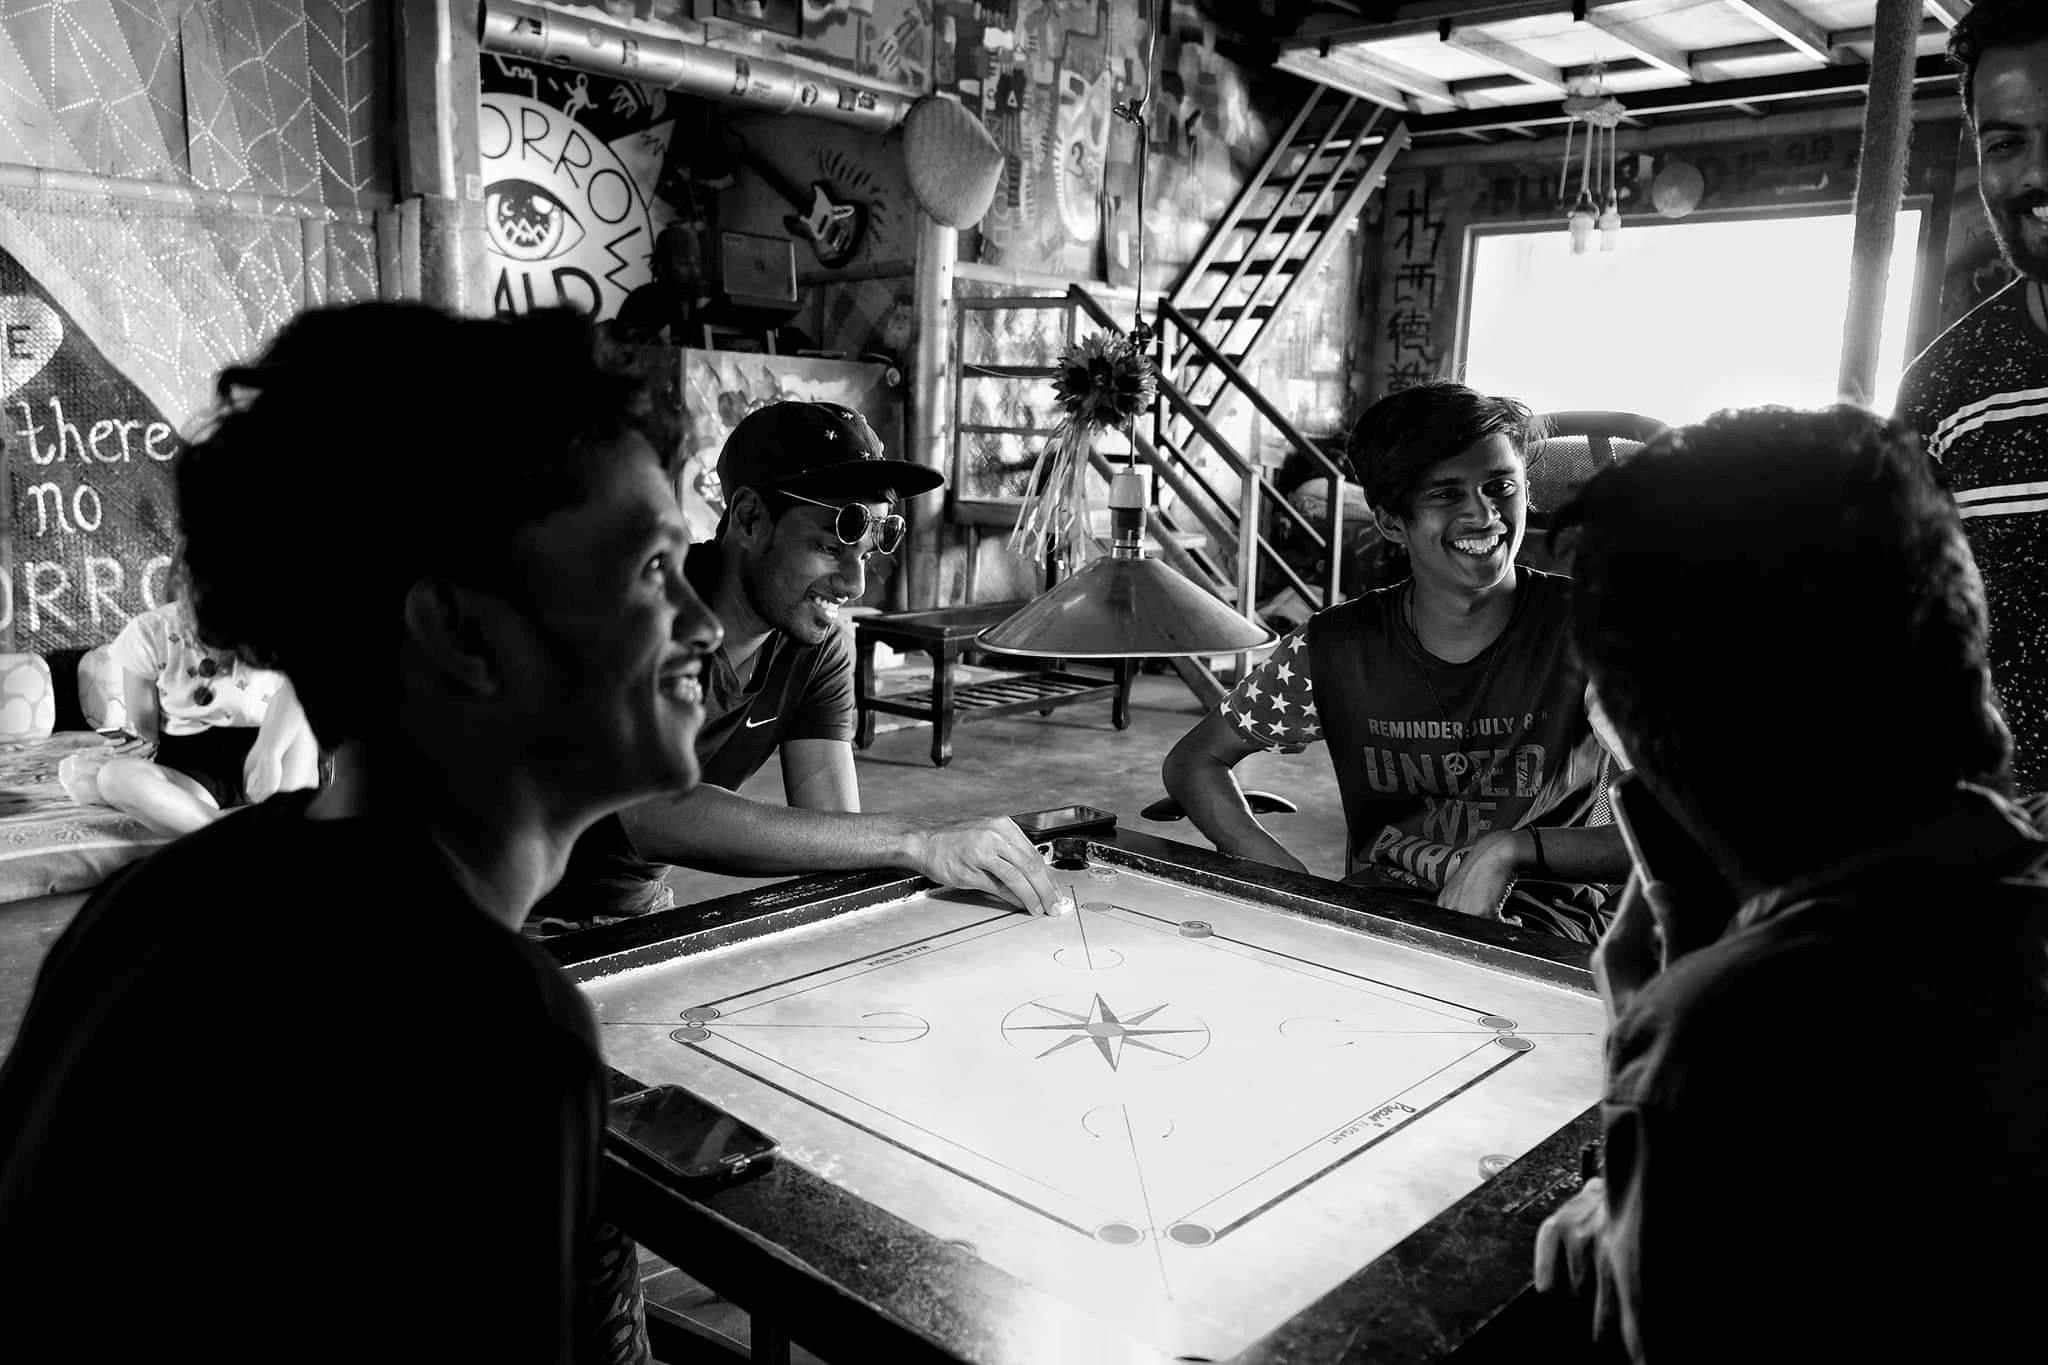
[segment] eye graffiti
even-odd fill
[[[493,182],[486,190],[486,217],[490,244],[494,250],[516,261],[533,263],[548,260],[572,251],[585,235],[585,230],[572,211],[549,189],[531,181],[507,178]]]
[[[478,126],[494,310],[502,315],[567,305],[599,319],[613,315],[628,294],[652,278],[650,251],[654,236],[642,173],[651,177],[660,160],[623,156],[627,144],[608,144],[567,111],[526,96],[499,91],[483,95]]]

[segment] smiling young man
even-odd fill
[[[1949,53],[1961,69],[1962,101],[1978,144],[1980,194],[1995,238],[2019,278],[1950,327],[1907,369],[1898,404],[1898,419],[1920,434],[1957,500],[1984,583],[1990,616],[1992,671],[2014,740],[2014,779],[2020,792],[2048,791],[2048,566],[2048,5],[2039,0],[1980,0],[1953,30]]]
[[[300,314],[257,361],[221,375],[219,413],[177,460],[178,512],[193,613],[207,643],[290,678],[315,736],[337,754],[334,782],[234,812],[118,873],[88,900],[47,957],[0,1083],[0,1305],[22,1358],[248,1361],[480,1360],[556,1365],[613,1359],[616,1295],[603,1292],[596,1185],[606,1082],[591,1010],[548,955],[517,932],[582,831],[601,815],[693,781],[702,673],[719,628],[680,571],[685,532],[658,450],[669,449],[639,382],[599,358],[587,322],[567,312],[498,320],[455,319],[419,305],[365,304]],[[336,418],[335,375],[345,373],[405,422],[380,436]],[[545,404],[488,401],[509,373],[546,373]],[[111,1312],[101,1266],[109,1247],[140,1268]],[[308,1321],[309,1295],[342,1307]]]
[[[1569,659],[1566,637],[1567,580],[1517,565],[1528,509],[1523,458],[1532,419],[1522,404],[1441,382],[1407,389],[1376,403],[1355,425],[1347,450],[1385,538],[1406,552],[1413,576],[1322,612],[1282,643],[1173,748],[1164,765],[1164,782],[1199,828],[1223,851],[1305,871],[1249,810],[1232,770],[1253,753],[1328,742],[1347,818],[1346,880],[1428,898],[1463,913],[1512,919],[1589,943],[1599,935],[1608,884],[1626,875],[1626,852],[1601,800],[1609,760],[1588,722],[1583,679]]]
[[[902,867],[944,884],[987,892],[1035,914],[1054,911],[1059,896],[1036,849],[1012,820],[1002,817],[934,822],[863,812],[853,754],[853,656],[840,620],[842,609],[864,595],[867,557],[896,550],[906,531],[897,504],[941,485],[937,471],[886,457],[881,441],[859,412],[828,402],[781,402],[751,412],[734,428],[721,453],[717,472],[728,505],[716,539],[690,549],[686,572],[725,626],[725,644],[712,657],[705,681],[706,718],[696,745],[704,781],[694,790],[648,802],[598,825],[579,843],[561,885],[536,911],[537,932],[560,932],[672,905],[665,864],[680,864],[739,875],[770,876],[856,868]],[[787,806],[775,806],[736,793],[773,755],[779,759]]]

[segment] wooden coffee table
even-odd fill
[[[1026,605],[1022,600],[863,616],[857,619],[855,688],[857,712],[855,744],[864,749],[872,742],[876,712],[928,721],[933,727],[931,750],[933,764],[942,768],[950,762],[953,725],[1037,711],[1042,716],[1067,705],[1110,699],[1112,723],[1119,731],[1129,726],[1129,694],[1136,663],[1130,659],[1114,660],[1109,674],[1075,671],[1054,660],[1045,668],[1030,667],[1039,661],[1004,655],[992,656],[1020,667],[1015,673],[955,687],[951,666],[975,646],[978,635]],[[923,651],[933,662],[933,679],[929,702],[913,695],[874,696],[873,655],[878,642],[906,652]]]

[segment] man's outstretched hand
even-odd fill
[[[927,827],[912,837],[910,861],[915,871],[938,884],[990,893],[1032,914],[1057,914],[1062,908],[1060,889],[1049,875],[1044,857],[1013,819],[1000,817],[970,819]]]

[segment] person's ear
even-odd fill
[[[1382,536],[1390,543],[1407,549],[1405,523],[1405,519],[1393,515],[1382,508],[1375,506],[1371,510],[1374,521]]]
[[[438,674],[447,679],[461,694],[484,699],[497,695],[504,681],[505,663],[499,643],[498,603],[482,594],[440,579],[421,579],[410,586],[403,603],[405,629],[411,644]]]
[[[765,536],[772,528],[774,518],[763,495],[753,487],[739,489],[728,506],[729,526],[742,543]]]

